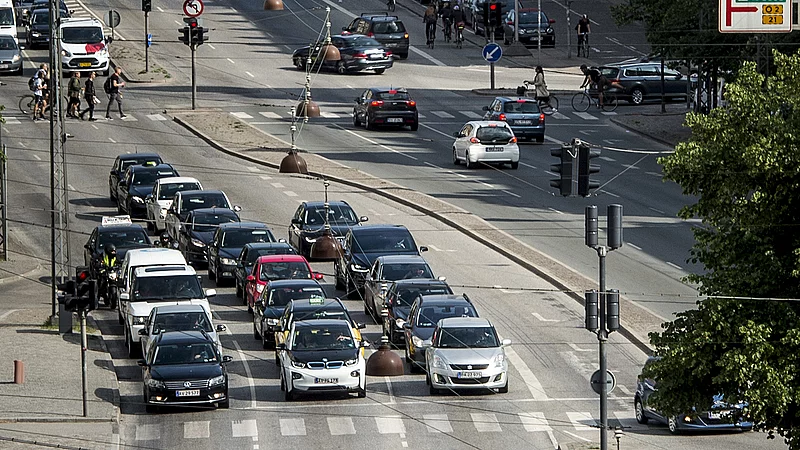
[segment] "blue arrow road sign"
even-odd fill
[[[482,51],[482,55],[484,59],[488,62],[493,63],[499,61],[502,55],[502,49],[499,44],[493,43],[489,43],[483,47]]]
[[[147,34],[147,47],[150,47],[152,44],[152,34]]]

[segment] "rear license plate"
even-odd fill
[[[402,118],[387,118],[387,122],[390,123],[400,123],[402,122]]]
[[[91,63],[89,62],[82,62],[77,65],[80,67],[91,67]]]
[[[502,147],[486,147],[485,150],[487,152],[501,152],[505,149]]]
[[[514,123],[517,125],[531,125],[533,121],[529,120],[516,120]]]
[[[9,67],[9,65],[7,64],[0,64],[0,69],[8,69]]]
[[[396,47],[399,45],[396,43],[387,43],[383,45],[386,47]]]
[[[469,379],[480,378],[482,374],[481,372],[476,372],[472,371],[474,372],[458,372],[457,377],[463,379],[467,378]]]
[[[188,397],[197,396],[201,395],[199,390],[180,390],[175,392],[177,398],[178,397]]]
[[[369,57],[369,59],[382,59],[384,56],[380,54],[370,54]]]
[[[338,382],[338,378],[315,378],[315,383],[318,384],[337,384]]]

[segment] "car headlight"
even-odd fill
[[[39,32],[34,32],[36,31],[32,32],[32,36],[37,38],[42,36],[41,35]]]
[[[222,384],[224,384],[225,380],[225,375],[220,375],[209,380],[209,386],[214,386]]]
[[[198,239],[192,238],[191,241],[192,245],[202,248],[206,247],[206,244]]]
[[[131,199],[131,201],[136,203],[143,204],[144,204],[144,200],[141,197],[137,196],[132,196]]]
[[[432,362],[432,367],[442,369],[446,369],[447,365],[445,361],[442,357],[438,355],[434,355]]]
[[[233,259],[229,258],[220,258],[221,263],[224,265],[235,265],[236,263],[237,262]]]
[[[368,268],[359,264],[355,263],[351,263],[351,270],[359,272],[367,272],[368,270]]]
[[[345,363],[346,366],[352,366],[358,363],[358,359],[356,358],[354,359],[346,360]]]
[[[256,284],[256,291],[259,293],[263,292],[265,285],[258,284],[257,286]]]
[[[412,341],[415,347],[422,347],[424,342],[424,340],[416,336],[412,336]]]
[[[266,321],[268,326],[277,326],[279,323],[279,319],[275,318],[268,318]]]
[[[153,388],[165,388],[165,385],[163,381],[150,378],[146,380],[146,382],[147,386]]]
[[[21,55],[14,55],[12,58],[12,62],[16,63],[18,61],[21,59],[20,56]]]
[[[502,353],[499,354],[494,357],[495,367],[502,367],[505,361],[505,355]]]
[[[306,368],[306,363],[294,360],[293,358],[291,361],[291,366],[297,368]]]
[[[132,320],[132,324],[135,325],[144,325],[146,321],[147,317],[148,316],[133,316]]]
[[[551,28],[548,28],[546,31],[547,34],[553,34],[554,32],[555,31]]]
[[[315,243],[317,239],[315,238],[310,238],[306,236],[304,238],[307,243]]]

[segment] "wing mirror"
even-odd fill
[[[370,219],[366,216],[361,216],[359,219],[360,222],[366,222]]]
[[[356,323],[356,328],[359,329],[364,329],[366,328],[366,324],[364,323]]]
[[[145,328],[138,330],[138,335],[143,336],[147,336],[148,334],[148,332],[146,328]]]
[[[145,201],[149,202],[153,201],[153,197],[154,198],[152,194],[148,194],[145,198]]]
[[[512,342],[511,339],[503,339],[502,342],[502,346],[510,346]]]
[[[457,137],[461,137],[461,136],[460,132],[456,132],[452,133],[453,136],[459,138]]]
[[[215,289],[211,288],[212,289],[206,289],[205,292],[206,297],[213,297],[217,294]]]
[[[291,221],[291,224],[296,225],[302,225],[302,220],[295,218],[294,217]]]
[[[246,279],[247,282],[255,282],[255,276],[253,275],[248,275]]]
[[[233,361],[233,359],[231,356],[227,355],[222,357],[222,363],[228,363]]]
[[[234,205],[232,209],[234,212],[238,212],[242,211],[242,207],[238,205]]]
[[[554,19],[549,19],[549,23],[551,24],[556,23],[556,20]]]
[[[322,280],[324,277],[325,276],[321,273],[314,273],[313,275],[313,279],[318,280]]]
[[[276,349],[281,350],[286,350],[286,344],[284,343],[280,343],[276,345]]]
[[[445,282],[446,281],[446,277],[442,276],[440,276],[437,278],[440,282],[441,281]]]
[[[426,252],[428,251],[428,247],[426,246],[420,246],[419,248],[420,252]]]
[[[361,342],[361,346],[365,348],[367,348],[371,346],[371,342],[365,339],[364,338]]]
[[[489,111],[489,106],[483,106],[482,109],[484,111]]]
[[[223,324],[220,324],[216,326],[216,331],[218,332],[222,332],[227,331],[227,326]]]
[[[130,294],[126,292],[124,292],[119,294],[119,299],[122,301],[128,301],[130,298]]]
[[[403,329],[410,330],[412,328],[410,323],[408,322],[403,322],[402,327]]]
[[[142,359],[137,361],[137,365],[141,367],[147,367],[147,365],[146,361]]]

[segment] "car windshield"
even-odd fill
[[[373,38],[367,37],[355,37],[351,39],[345,40],[347,47],[381,47],[381,45],[378,41]]]
[[[144,231],[140,229],[130,229],[132,230],[109,231],[103,232],[99,234],[98,243],[98,250],[102,251],[107,245],[112,244],[118,249],[129,248],[135,248],[145,246],[149,246],[149,241]]]
[[[127,159],[122,161],[122,169],[123,171],[129,167],[135,165],[140,165],[153,166],[158,165],[163,163],[159,158],[154,159],[152,158],[146,158],[144,159]]]
[[[192,311],[194,312],[170,313],[156,315],[153,326],[154,330],[159,330],[159,332],[201,330],[212,333],[213,329],[211,323],[207,315],[204,311]]]
[[[468,328],[461,327],[457,328],[447,328],[441,329],[437,347],[444,348],[482,348],[499,347],[499,342],[495,330],[491,327],[484,327]]]
[[[132,176],[131,184],[135,186],[142,186],[154,185],[157,179],[176,176],[177,174],[171,171],[155,170],[145,170],[143,171],[138,171],[133,173]]]
[[[36,11],[33,15],[31,19],[31,25],[44,25],[49,24],[49,11],[45,9],[46,10],[42,10]],[[60,10],[60,15],[62,18],[66,18],[67,14],[65,10]]]
[[[353,250],[368,253],[376,252],[397,253],[416,253],[417,251],[413,240],[409,234],[405,232],[401,233],[388,233],[384,230],[376,232],[362,232],[354,236]]]
[[[526,12],[520,12],[519,22],[529,24],[539,24],[539,18],[541,15],[541,24],[548,24],[548,19],[544,13],[540,13],[533,11]]]
[[[217,355],[212,344],[203,342],[202,343],[182,344],[172,344],[158,345],[153,356],[153,365],[170,365],[187,364],[210,363],[218,363]]]
[[[449,287],[439,286],[435,287],[426,287],[400,288],[394,297],[393,306],[403,306],[410,307],[418,296],[423,295],[436,295],[453,294]]]
[[[255,230],[243,229],[224,231],[221,243],[221,247],[242,247],[248,243],[259,242],[275,242],[275,239],[270,231],[265,229],[257,229]]]
[[[250,266],[254,264],[258,257],[263,256],[267,256],[289,254],[297,254],[294,248],[287,245],[285,246],[265,248],[261,248],[249,251],[247,258],[247,265]]]
[[[373,25],[373,33],[378,34],[383,34],[404,33],[405,29],[403,23],[398,21],[394,21],[390,22],[375,22]]]
[[[487,141],[497,140],[502,141],[511,139],[513,136],[512,132],[505,126],[498,126],[494,127],[487,126],[478,128],[476,133],[476,137],[481,140],[489,140]]]
[[[194,216],[192,223],[192,230],[196,232],[208,232],[215,231],[218,225],[225,223],[237,222],[236,217],[231,215],[223,214],[202,214]]]
[[[287,287],[270,290],[269,295],[268,304],[269,306],[284,307],[292,300],[307,299],[317,298],[324,299],[325,295],[322,289],[318,287],[299,287],[297,288]]]
[[[472,306],[445,306],[423,307],[419,314],[416,326],[423,328],[434,328],[440,319],[451,317],[477,317],[477,314]]]
[[[384,266],[382,274],[382,279],[392,281],[403,279],[424,278],[432,278],[434,277],[428,264],[408,263],[403,264],[388,264]]]
[[[311,279],[311,273],[306,263],[301,261],[282,261],[278,262],[269,262],[261,265],[260,278],[262,280],[293,279]]]
[[[329,225],[338,226],[344,225],[346,226],[358,224],[358,218],[352,209],[346,206],[338,205],[331,205],[328,209],[328,221]],[[310,225],[317,225],[321,226],[325,224],[325,211],[324,207],[318,207],[314,208],[311,208],[306,211],[306,223]]]
[[[199,299],[204,298],[204,294],[197,276],[193,275],[173,275],[171,276],[139,277],[135,279],[132,289],[133,295],[130,301],[140,301],[174,299]]]
[[[298,321],[314,319],[333,319],[349,321],[349,318],[344,310],[337,307],[332,307],[328,308],[325,308],[296,311],[294,314],[294,321]]]
[[[9,36],[0,36],[0,50],[14,50],[18,48],[16,43],[14,39]]]
[[[197,209],[217,207],[220,208],[230,208],[225,196],[219,193],[206,193],[201,195],[186,197],[183,198],[182,210],[185,212],[191,211]]]
[[[200,190],[201,188],[200,184],[196,182],[189,182],[185,183],[173,183],[161,184],[159,193],[158,200],[171,200],[177,192],[191,190]]]
[[[539,107],[537,103],[532,101],[515,101],[513,102],[506,102],[504,105],[504,112],[509,113],[516,113],[518,114],[523,113],[537,114],[540,112]]]
[[[103,33],[102,28],[94,26],[83,26],[79,27],[61,27],[62,41],[69,44],[95,44],[103,42]]]
[[[350,329],[345,325],[330,325],[326,326],[305,326],[296,328],[293,336],[291,350],[307,351],[334,350],[354,349],[356,346]]]
[[[396,100],[410,100],[410,96],[407,92],[399,91],[388,91],[386,92],[380,92],[375,94],[375,97],[381,100],[389,101]]]
[[[13,10],[10,6],[9,8],[0,9],[0,25],[15,25]]]

